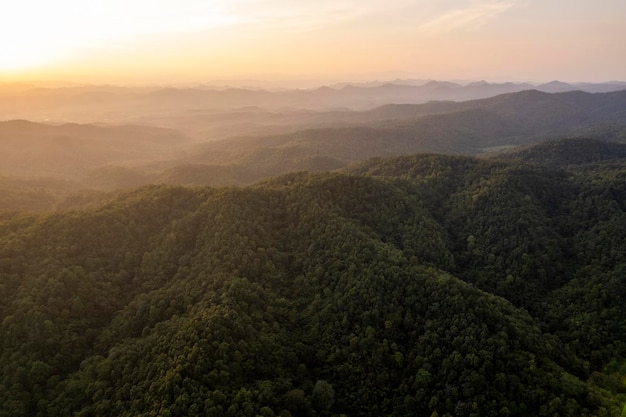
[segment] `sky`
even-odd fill
[[[626,80],[626,0],[318,0],[314,1],[292,0],[21,0],[3,3],[0,16],[0,82],[43,80],[130,85],[151,84],[201,83],[213,80],[312,80],[358,81],[410,78],[449,80],[528,81],[543,82],[557,79],[568,82]]]

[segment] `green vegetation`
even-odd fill
[[[571,138],[559,140],[543,142],[539,144],[520,149],[511,153],[511,156],[517,159],[550,167],[566,167],[571,166],[581,170],[581,165],[590,164],[590,169],[594,170],[598,169],[597,163],[609,164],[614,163],[618,166],[626,159],[626,143],[605,142],[603,141],[585,138]]]
[[[508,158],[485,160],[460,156],[418,155],[368,161],[345,173],[325,174],[293,173],[246,188],[191,188],[152,186],[130,191],[96,207],[55,213],[0,211],[0,416],[330,416],[336,415],[445,416],[619,416],[626,401],[626,227],[626,167],[616,162],[565,168],[544,167]]]

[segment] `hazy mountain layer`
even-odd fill
[[[81,181],[90,170],[113,163],[135,165],[173,157],[178,150],[190,145],[191,141],[186,136],[174,130],[142,126],[103,126],[74,124],[54,125],[36,123],[20,120],[0,122],[0,174],[29,178],[52,177]]]
[[[387,156],[426,152],[476,154],[534,143],[553,137],[582,134],[600,137],[607,140],[625,140],[624,130],[615,130],[611,125],[624,126],[626,122],[626,93],[589,94],[580,92],[549,94],[536,91],[527,91],[481,100],[458,103],[432,103],[421,105],[389,105],[364,113],[348,113],[349,118],[356,114],[371,123],[363,126],[310,129],[288,134],[259,137],[234,138],[202,145],[200,150],[182,159],[179,163],[192,164],[222,165],[224,161],[257,173],[258,178],[299,170],[325,171],[377,156]],[[212,184],[208,178],[206,184]]]
[[[626,89],[626,83],[589,83],[569,84],[556,81],[538,85],[526,83],[498,83],[478,82],[463,84],[445,81],[428,81],[396,80],[388,83],[347,84],[307,89],[266,90],[262,89],[224,87],[166,88],[152,87],[128,88],[109,86],[80,86],[47,88],[25,85],[0,85],[0,120],[17,119],[27,119],[40,121],[81,122],[134,123],[140,117],[159,117],[167,119],[172,116],[181,117],[199,110],[222,110],[243,108],[253,106],[282,111],[286,108],[325,110],[340,108],[364,110],[391,103],[417,104],[435,100],[467,101],[531,89],[551,93],[557,93],[577,90],[595,93],[617,91]]]
[[[244,185],[272,176],[294,171],[330,171],[373,157],[402,155],[423,152],[478,154],[517,147],[556,137],[573,136],[593,137],[608,141],[626,141],[626,92],[594,94],[579,92],[551,94],[534,91],[524,91],[486,99],[463,102],[436,102],[419,105],[388,105],[365,112],[297,112],[275,113],[253,109],[232,113],[216,113],[208,120],[209,125],[224,116],[220,129],[230,126],[245,126],[248,117],[253,117],[252,124],[242,129],[251,130],[266,117],[265,126],[278,122],[279,130],[289,125],[288,118],[295,117],[301,123],[318,127],[288,133],[239,137],[198,144],[190,139],[196,133],[170,129],[137,126],[47,125],[21,121],[0,122],[0,174],[9,180],[48,178],[71,180],[80,188],[118,189],[153,183],[214,185]],[[198,118],[206,117],[201,111]]]

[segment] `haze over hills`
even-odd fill
[[[2,2],[0,50],[0,417],[626,417],[626,106],[625,1],[577,2],[509,0],[293,1],[278,0],[59,0]]]
[[[547,84],[473,82],[465,84],[443,81],[429,81],[416,84],[407,79],[365,86],[348,84],[331,87],[325,86],[307,89],[294,89],[275,91],[235,87],[213,88],[209,87],[181,88],[140,87],[128,88],[109,86],[81,86],[46,88],[24,85],[14,85],[0,86],[0,120],[25,119],[36,121],[52,121],[129,123],[144,118],[183,116],[190,112],[258,107],[273,111],[291,108],[297,109],[326,110],[341,108],[356,110],[365,110],[391,103],[419,104],[435,100],[464,101],[490,97],[501,94],[533,89],[550,93],[580,90],[588,92],[608,92],[626,89],[626,84],[622,82],[568,84],[555,81]]]
[[[196,112],[180,119],[180,129],[144,126],[83,125],[73,124],[52,125],[22,121],[0,122],[0,175],[11,178],[53,178],[73,181],[77,187],[113,189],[152,183],[211,185],[244,185],[272,176],[298,170],[319,171],[334,170],[371,157],[409,154],[423,152],[478,154],[516,147],[556,137],[583,136],[612,141],[624,141],[626,137],[626,91],[603,93],[568,92],[549,94],[532,89],[483,99],[460,102],[439,101],[422,104],[390,104],[365,111],[293,111],[277,112],[256,108],[233,111]],[[199,140],[198,124],[233,134],[238,136],[213,141]],[[268,127],[269,133],[258,127],[260,123]],[[255,136],[240,135],[255,131]]]
[[[134,165],[172,157],[176,151],[193,142],[184,135],[171,129],[142,126],[102,126],[79,124],[50,125],[20,120],[0,122],[0,170],[2,174],[29,178],[38,177],[52,177],[68,180],[77,180],[93,169],[112,163]]]
[[[65,100],[85,115],[108,106],[109,123],[47,123],[22,120],[0,121],[0,293],[0,416],[29,417],[140,415],[311,417],[351,415],[512,416],[620,416],[626,403],[626,311],[623,300],[626,265],[626,90],[600,93],[526,90],[466,101],[441,100],[418,104],[389,104],[365,110],[272,109],[259,107],[180,110],[190,104],[206,106],[204,90],[145,90],[123,105],[118,95],[84,94]],[[353,98],[369,89],[396,90],[397,86],[322,89],[314,94],[350,93]],[[127,117],[145,124],[110,124],[130,109]],[[149,96],[153,107],[139,105]]]

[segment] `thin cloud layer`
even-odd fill
[[[506,2],[500,1],[486,1],[482,2],[473,2],[466,7],[447,11],[433,19],[421,25],[420,29],[425,32],[429,33],[438,34],[456,31],[466,29],[475,29],[483,26],[486,22],[513,7],[515,3],[511,1]]]
[[[7,3],[0,15],[0,37],[11,41],[0,43],[0,76],[26,80],[26,71],[33,71],[28,76],[93,80],[113,82],[131,77],[168,82],[172,76],[185,81],[209,78],[279,74],[295,77],[334,76],[344,79],[344,74],[411,73],[420,78],[504,77],[510,79],[622,79],[626,65],[626,54],[620,54],[626,34],[626,2],[622,0],[605,0],[593,3],[578,1],[563,5],[556,2],[532,0],[320,0],[313,2],[294,0],[111,0],[104,2],[23,0]]]

